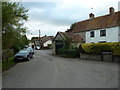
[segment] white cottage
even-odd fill
[[[81,21],[77,23],[72,31],[74,33],[79,33],[80,37],[81,35],[82,37],[85,41],[85,43],[95,43],[110,42],[120,42],[120,11],[116,12],[114,12],[114,8],[112,7],[110,7],[109,10],[109,14],[102,16],[98,17],[94,17],[94,14],[91,13],[89,16],[89,19],[82,21]]]
[[[52,45],[52,41],[54,37],[55,36],[48,36],[44,35],[46,36],[40,37],[40,39],[34,39],[35,46],[38,46],[42,49],[46,48],[50,48],[51,43]]]
[[[48,40],[43,43],[43,47],[47,47],[52,44],[52,40]]]

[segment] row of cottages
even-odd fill
[[[46,36],[40,37],[40,40],[39,38],[34,40],[34,42],[35,46],[39,46],[41,49],[48,48],[49,48],[49,47],[52,43],[52,41],[54,37],[55,36],[50,36],[44,35]]]
[[[110,7],[109,10],[109,14],[103,16],[97,17],[93,16],[95,15],[91,13],[90,15],[89,13],[89,19],[83,21],[77,22],[75,26],[72,30],[68,31],[69,32],[73,33],[78,34],[82,37],[85,43],[95,43],[110,42],[120,42],[120,11],[116,12],[115,11],[113,7]]]
[[[67,38],[71,39],[71,43],[72,41],[71,45],[74,47],[79,47],[80,43],[83,43],[83,39],[77,34],[65,32],[58,32],[53,40],[52,49],[53,47],[53,52],[51,53],[55,54],[59,54],[58,51],[59,48],[63,48],[64,46],[63,41],[67,39]]]
[[[73,29],[69,29],[65,32],[58,32],[55,37],[53,41],[53,54],[57,54],[58,53],[58,49],[63,47],[62,41],[66,36],[72,39],[72,44],[74,47],[78,47],[80,44],[81,43],[95,43],[112,42],[120,42],[120,11],[116,12],[115,11],[113,7],[110,7],[109,10],[109,14],[103,16],[97,17],[95,17],[93,13],[89,14],[89,19],[82,21],[76,23]],[[75,43],[74,41],[75,39]]]

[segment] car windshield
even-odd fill
[[[28,50],[34,50],[30,47],[28,48],[26,49]]]
[[[25,50],[21,50],[21,51],[18,52],[20,53],[27,53],[29,52]]]

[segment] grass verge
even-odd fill
[[[0,72],[2,72],[2,60],[0,60]]]
[[[8,60],[3,60],[2,63],[2,72],[9,69],[15,65],[17,63],[14,62],[13,57],[9,57],[11,58],[8,58]]]

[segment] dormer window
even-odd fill
[[[101,38],[102,36],[106,36],[106,30],[100,30],[100,34]]]
[[[90,37],[94,37],[94,31],[91,31],[90,33]]]

